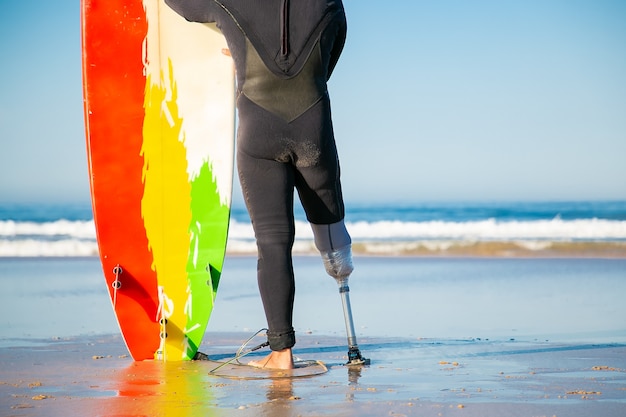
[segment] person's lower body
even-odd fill
[[[258,248],[258,284],[268,325],[267,335],[272,354],[264,360],[254,363],[259,366],[286,367],[272,364],[278,358],[291,360],[291,348],[296,344],[292,320],[295,285],[292,257],[292,250],[295,234],[293,207],[296,189],[314,233],[316,246],[320,251],[327,271],[331,276],[348,275],[352,269],[350,245],[351,241],[344,224],[344,209],[339,178],[339,165],[331,125],[329,135],[318,114],[330,110],[325,108],[325,102],[320,102],[313,111],[313,120],[307,120],[306,114],[295,122],[276,128],[281,123],[268,113],[252,126],[240,123],[237,157],[239,176],[245,201],[252,221]],[[298,124],[322,126],[313,130],[321,139],[317,141],[298,140],[294,132],[308,131]]]

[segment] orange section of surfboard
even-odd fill
[[[234,73],[231,59],[223,53],[227,43],[214,25],[188,23],[159,0],[82,0],[83,77],[87,148],[93,210],[101,261],[112,304],[125,342],[134,359],[184,360],[193,358],[203,337],[212,309],[222,271],[227,237],[232,187],[234,128]]]

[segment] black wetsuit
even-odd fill
[[[268,337],[271,349],[276,350],[292,347],[295,343],[292,321],[294,294],[294,277],[291,253],[294,240],[293,200],[296,189],[314,232],[317,247],[323,254],[333,254],[335,250],[350,247],[350,238],[343,223],[344,209],[340,181],[340,172],[331,118],[330,103],[326,84],[342,51],[346,33],[345,16],[341,0],[166,0],[167,5],[191,22],[215,22],[226,38],[236,69],[239,122],[237,141],[237,161],[241,186],[254,229],[259,253],[258,266],[258,282],[268,323]]]

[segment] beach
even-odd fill
[[[626,311],[622,298],[626,291],[626,259],[586,258],[375,257],[355,256],[356,271],[350,279],[351,299],[359,346],[370,366],[347,368],[347,342],[341,304],[335,281],[326,276],[320,261],[316,256],[296,256],[294,263],[297,276],[295,322],[298,341],[294,354],[301,359],[324,361],[329,372],[308,378],[230,379],[211,375],[209,362],[132,362],[119,334],[97,258],[0,258],[1,305],[0,362],[0,416],[169,416],[173,415],[306,416],[504,416],[622,416],[626,408]],[[214,360],[225,360],[233,356],[242,343],[265,325],[256,285],[254,256],[228,255],[216,305],[200,350]],[[267,354],[264,349],[249,356]]]
[[[119,336],[93,337],[41,342],[24,348],[3,348],[0,383],[1,401],[0,415],[7,416],[228,416],[533,416],[622,416],[625,410],[626,368],[626,346],[610,344],[570,344],[531,342],[497,342],[469,340],[426,340],[361,338],[361,347],[372,359],[372,365],[361,368],[345,367],[345,342],[340,338],[322,338],[308,335],[300,339],[297,355],[323,360],[330,369],[326,374],[308,378],[248,380],[225,379],[209,375],[210,368],[200,361],[179,363],[133,362],[128,357]],[[217,342],[203,348],[218,357],[227,356],[242,334],[210,334]]]

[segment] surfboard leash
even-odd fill
[[[266,332],[269,330],[266,328],[262,328],[245,341],[240,347],[236,353],[235,360],[239,363],[238,359],[250,353],[258,350],[264,347],[269,346],[269,341],[266,341],[258,345],[251,348],[251,349],[244,353],[243,352],[248,343],[262,332],[264,331]]]
[[[268,346],[270,342],[266,341],[251,348],[245,352],[243,351],[250,342],[252,340],[261,333],[269,330],[266,328],[262,328],[256,332],[245,341],[240,347],[237,351],[234,357],[229,359],[222,363],[220,365],[209,371],[209,373],[213,373],[223,367],[236,361],[237,363],[241,365],[239,359],[253,352],[261,349]],[[208,355],[200,352],[197,352],[193,360],[204,360],[208,359]]]

